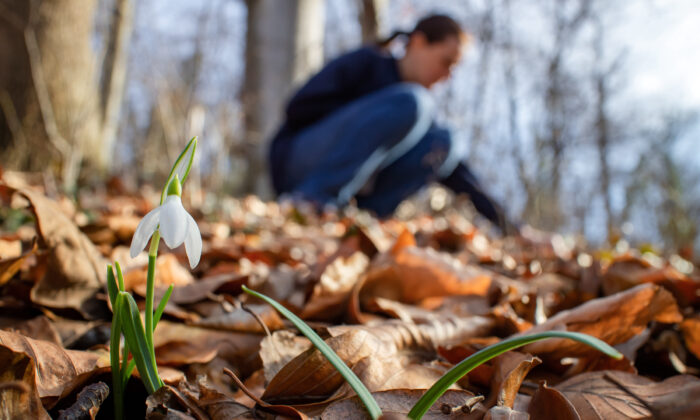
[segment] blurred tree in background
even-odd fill
[[[468,159],[491,192],[505,203],[510,213],[538,227],[582,234],[593,240],[614,242],[620,238],[663,243],[668,249],[690,249],[697,243],[700,220],[699,161],[691,156],[699,128],[696,114],[671,100],[671,106],[638,99],[626,83],[635,70],[628,61],[628,47],[614,35],[633,9],[656,7],[645,0],[621,3],[596,0],[457,0],[436,6],[429,0],[121,0],[0,0],[0,165],[6,169],[43,172],[55,176],[66,192],[116,173],[135,182],[160,182],[186,137],[201,135],[201,160],[192,182],[217,195],[255,193],[271,199],[265,159],[267,143],[289,94],[328,59],[385,35],[395,28],[409,29],[421,15],[438,11],[453,15],[472,34],[473,43],[451,79],[434,90],[444,120],[453,126],[456,139],[468,148]],[[169,159],[159,159],[164,150]]]

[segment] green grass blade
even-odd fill
[[[128,381],[136,365],[134,359],[129,360],[129,356],[130,352],[128,346],[128,344],[125,339],[124,345],[122,348],[122,364],[121,377],[124,390],[125,389]]]
[[[119,263],[115,261],[115,267],[116,269],[118,282],[119,290],[120,291],[124,292],[125,290],[124,281],[122,271]]]
[[[121,375],[123,386],[125,387],[127,382],[133,371],[136,366],[135,359],[128,360],[128,346],[125,342],[123,349],[123,354],[122,361],[128,361],[128,363],[123,364]],[[161,300],[157,309],[154,316],[154,330],[161,317],[167,303],[172,293],[173,289],[173,285],[171,284]]]
[[[344,378],[355,391],[367,409],[372,419],[378,419],[382,414],[381,410],[376,401],[369,391],[354,373],[332,349],[327,345],[323,339],[319,336],[302,320],[276,301],[264,295],[243,286],[245,292],[263,300],[272,306],[294,324],[314,345]]]
[[[113,303],[113,316],[111,328],[110,347],[110,361],[112,373],[114,401],[114,415],[116,420],[122,420],[123,416],[123,394],[124,384],[121,377],[121,369],[119,355],[119,346],[121,334],[121,310],[123,299],[122,295],[117,295]],[[109,266],[109,272],[113,271]],[[112,280],[114,279],[113,275]]]
[[[447,372],[421,397],[408,414],[409,419],[419,420],[437,400],[456,382],[470,371],[491,359],[508,351],[537,341],[549,338],[568,338],[586,344],[616,359],[621,359],[623,355],[606,343],[601,340],[586,334],[564,331],[550,331],[546,332],[514,337],[500,342],[485,348],[465,359]]]
[[[137,367],[149,394],[154,393],[162,384],[158,376],[157,369],[150,356],[150,352],[146,342],[145,334],[136,303],[131,295],[125,292],[120,292],[120,295],[124,296],[125,302],[122,307],[123,325],[123,330],[125,338],[128,343]]]
[[[165,293],[161,299],[157,308],[156,309],[153,320],[153,330],[154,330],[162,315],[169,299],[173,291],[174,286],[172,283],[168,288]]]
[[[112,265],[107,265],[107,288],[108,294],[114,313],[117,313],[114,309],[118,291],[119,291],[117,283],[115,278],[113,269]]]

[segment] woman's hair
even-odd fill
[[[448,16],[444,15],[431,15],[419,20],[414,29],[410,32],[398,30],[394,32],[386,39],[378,41],[377,44],[381,49],[387,47],[393,40],[399,36],[410,36],[417,32],[423,33],[429,43],[441,42],[447,38],[453,36],[460,38],[465,35],[460,26],[455,20]]]

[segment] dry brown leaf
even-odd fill
[[[686,318],[680,325],[681,331],[682,331],[686,346],[691,353],[697,358],[700,359],[700,317]]]
[[[255,397],[260,398],[264,392],[266,382],[264,371],[261,369],[256,371],[245,380],[244,384],[248,391],[252,393]],[[239,388],[233,396],[234,400],[243,405],[250,408],[254,407],[256,403],[249,395]]]
[[[35,363],[26,353],[13,351],[9,348],[0,346],[0,418],[7,419],[34,419],[47,420],[51,418],[43,407],[37,391]]]
[[[7,331],[16,333],[37,340],[41,340],[50,342],[60,346],[63,346],[61,338],[53,323],[45,316],[42,315],[28,320],[4,319],[0,318],[0,329]]]
[[[364,253],[357,251],[347,257],[339,256],[326,265],[320,277],[304,307],[300,317],[304,319],[322,319],[327,320],[332,319],[346,309],[344,303],[348,298],[354,286],[369,265],[369,259]]]
[[[560,420],[581,420],[576,410],[570,401],[557,389],[548,387],[544,381],[540,383],[538,390],[533,395],[528,408],[528,412],[533,419],[550,418]]]
[[[660,382],[655,382],[648,378],[624,372],[610,371],[598,371],[578,375],[556,386],[555,389],[559,391],[570,401],[582,420],[615,419],[642,419],[653,415],[649,408],[657,404],[673,399],[678,406],[694,404],[694,400],[681,400],[678,393],[690,387],[696,388],[700,383],[699,378],[683,375],[672,377]],[[696,389],[694,397],[698,397]]]
[[[48,267],[45,274],[31,290],[32,302],[51,308],[69,308],[77,310],[86,318],[94,318],[101,314],[106,308],[103,302],[96,299],[95,294],[103,290],[106,279],[106,262],[92,243],[61,210],[57,203],[36,192],[26,189],[18,192],[29,200],[36,218],[38,230],[42,242],[48,249]]]
[[[530,355],[517,352],[508,352],[495,359],[494,364],[494,371],[491,383],[491,393],[489,399],[485,404],[488,408],[495,404],[495,405],[507,407],[513,410],[516,397],[523,381],[532,368],[540,364],[541,360],[536,357]]]
[[[259,367],[258,354],[259,346],[263,336],[241,333],[219,331],[164,321],[158,323],[154,336],[154,345],[158,364],[173,366],[178,366],[195,363],[207,363],[216,357],[222,358],[243,371],[251,372]]]
[[[363,359],[370,357],[378,357],[387,363],[393,358],[398,356],[399,351],[433,354],[438,346],[461,341],[467,337],[479,336],[488,332],[493,325],[490,319],[481,317],[445,319],[422,325],[409,324],[398,321],[390,321],[374,326],[343,326],[329,327],[328,331],[332,337],[327,340],[328,344],[348,366],[352,368]],[[317,349],[311,348],[291,361],[270,381],[263,398],[267,401],[281,402],[319,400],[331,396],[344,381],[335,369]],[[374,382],[382,384],[386,379],[380,375]]]
[[[38,246],[36,239],[32,245],[31,249],[25,253],[15,257],[5,258],[0,258],[0,286],[1,286],[8,282],[22,267],[27,259],[28,258],[36,253]],[[22,242],[18,241],[21,245]]]
[[[59,410],[60,415],[57,420],[79,420],[86,419],[95,420],[101,406],[107,398],[110,392],[109,387],[106,383],[100,381],[89,385],[83,388],[77,395],[75,403],[65,410]]]
[[[284,331],[277,331],[262,340],[259,353],[263,363],[264,371],[264,379],[268,382],[288,363],[304,351],[310,348],[311,343],[307,338],[298,336],[292,332],[286,330]]]
[[[87,381],[91,377],[109,369],[109,355],[82,351],[66,350],[52,343],[32,339],[15,333],[0,331],[0,348],[6,348],[16,352],[21,352],[31,356],[36,365],[37,377],[36,387],[40,398],[47,408],[51,408],[59,399]]]
[[[166,253],[158,256],[156,261],[155,276],[155,286],[166,288],[172,284],[177,287],[194,284],[194,279],[189,269],[183,266],[175,255],[171,253]],[[129,291],[133,290],[140,295],[145,295],[147,278],[147,267],[131,270],[124,274],[124,282],[125,290]]]
[[[668,393],[653,400],[650,405],[653,410],[653,415],[649,419],[658,420],[696,420],[700,411],[700,383],[695,382],[687,385],[683,385],[681,389],[676,392]]]
[[[667,291],[659,286],[651,284],[645,284],[617,294],[587,302],[573,309],[561,312],[545,322],[526,331],[527,334],[553,330],[565,330],[585,333],[601,339],[611,345],[616,345],[627,341],[644,330],[649,322],[654,321],[665,323],[681,322],[682,318],[673,296]],[[569,340],[559,339],[551,339],[526,345],[522,350],[536,355],[544,359],[559,360],[565,357],[601,357],[598,352],[583,344]]]
[[[608,267],[603,276],[602,285],[604,293],[608,295],[625,290],[643,283],[652,283],[662,285],[672,292],[680,305],[685,306],[700,303],[700,283],[685,275],[671,266],[657,267],[643,259],[627,255],[619,258]]]
[[[398,249],[395,254],[390,253],[379,255],[372,264],[359,294],[360,300],[364,302],[371,298],[380,297],[407,303],[414,303],[430,297],[457,295],[486,295],[491,285],[492,276],[485,270],[472,266],[466,266],[448,254],[440,253],[431,249],[408,246]]]
[[[265,331],[260,322],[264,323],[268,330],[273,331],[284,328],[284,324],[281,318],[275,310],[268,305],[246,304],[247,310],[241,307],[233,308],[229,312],[225,312],[192,322],[191,325],[220,330],[254,333],[264,333]],[[259,319],[252,315],[249,311],[253,312]],[[224,302],[225,305],[232,306],[226,302]]]
[[[475,397],[472,393],[460,390],[447,390],[426,413],[422,418],[438,420],[456,419],[471,420],[481,419],[485,411],[484,407],[479,402],[474,406],[471,413],[464,413],[461,408]],[[388,416],[401,415],[405,416],[426,390],[420,389],[397,389],[372,393],[383,413]],[[322,412],[321,419],[332,420],[336,419],[353,420],[365,420],[370,418],[364,406],[357,397],[353,397],[332,403]]]

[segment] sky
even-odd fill
[[[615,37],[629,47],[628,59],[631,70],[630,90],[640,97],[665,103],[669,101],[685,106],[700,107],[700,0],[639,0],[623,2],[626,18],[621,20]]]

